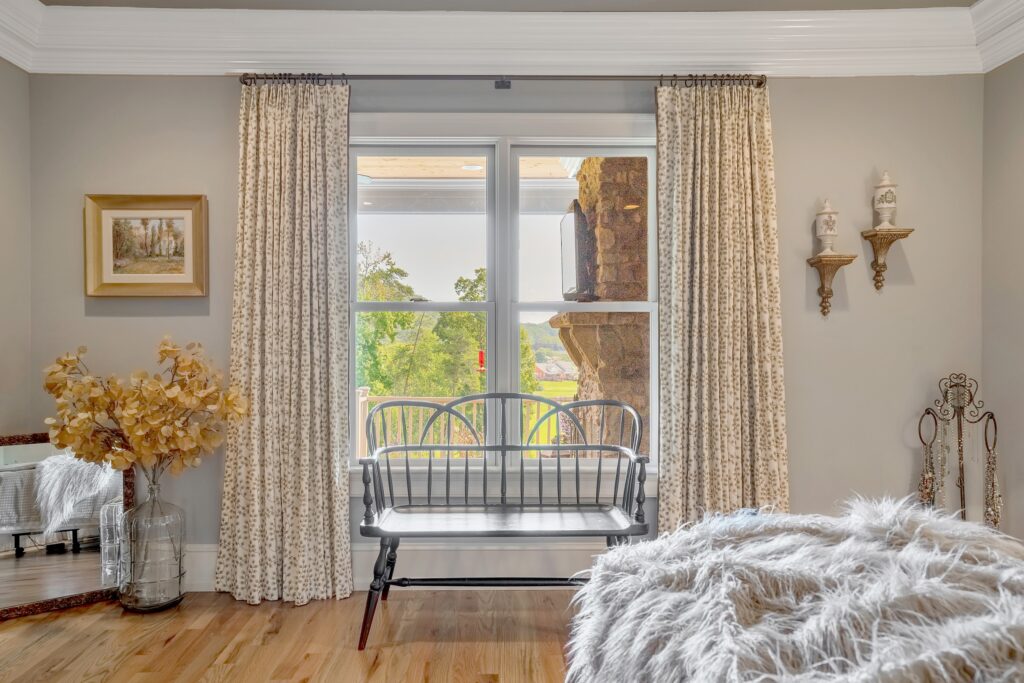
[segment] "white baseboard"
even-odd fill
[[[603,540],[562,540],[521,542],[514,540],[500,542],[493,539],[467,540],[456,541],[403,541],[399,548],[396,577],[495,576],[527,576],[566,577],[591,566],[594,556],[606,550]],[[217,544],[191,544],[186,547],[185,565],[186,569],[185,590],[191,592],[213,591]],[[372,568],[379,549],[377,543],[357,542],[352,545],[354,581],[358,589],[365,589],[372,579]]]
[[[218,544],[186,544],[185,549],[185,591],[190,592],[209,592],[214,590],[214,578],[218,548]]]

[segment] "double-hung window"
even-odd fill
[[[621,399],[637,408],[644,421],[643,451],[650,452],[654,399],[652,378],[656,328],[653,178],[653,148],[619,141],[563,144],[502,138],[421,142],[391,139],[353,146],[351,191],[353,326],[353,441],[357,457],[366,454],[363,420],[373,405],[394,398],[418,398],[441,403],[466,395],[488,392],[534,393],[563,402],[597,398]],[[547,426],[540,442],[555,443],[558,426]]]

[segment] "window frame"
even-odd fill
[[[564,145],[551,143],[542,145],[511,145],[511,157],[508,169],[512,177],[510,238],[512,242],[510,259],[512,264],[511,296],[508,302],[509,334],[503,339],[507,346],[504,350],[505,357],[517,360],[506,381],[513,391],[519,391],[519,332],[522,312],[639,312],[648,314],[650,373],[648,383],[649,414],[645,428],[651,436],[657,433],[657,355],[658,343],[657,304],[657,260],[655,179],[656,175],[656,151],[653,145],[610,145],[606,146],[586,145]],[[519,164],[521,157],[562,156],[645,157],[647,161],[647,295],[647,301],[602,301],[585,303],[564,301],[520,301],[519,295],[520,232],[519,227]],[[657,440],[649,435],[648,440],[651,462],[657,462]],[[499,319],[503,312],[499,306]]]
[[[349,279],[350,291],[349,396],[351,465],[357,461],[359,434],[365,426],[357,423],[355,368],[355,326],[358,313],[377,311],[482,311],[488,314],[487,339],[487,391],[519,391],[519,314],[530,311],[583,312],[648,312],[650,359],[648,434],[649,456],[656,472],[658,415],[657,227],[655,190],[656,155],[654,135],[611,135],[611,131],[653,128],[653,117],[629,115],[579,115],[584,125],[575,125],[563,115],[476,115],[465,123],[467,135],[433,136],[420,134],[425,127],[460,129],[461,114],[416,115],[382,114],[353,122],[371,134],[351,136],[349,151]],[[358,186],[357,162],[359,156],[471,155],[487,157],[486,191],[487,228],[485,261],[488,274],[487,302],[361,302],[357,300]],[[612,302],[520,301],[518,287],[519,253],[519,159],[524,156],[645,156],[648,160],[648,299],[641,302]],[[477,129],[489,127],[514,131],[522,129],[610,129],[587,137],[502,135],[472,135]],[[581,469],[589,469],[597,464],[582,462]],[[427,463],[412,463],[415,469],[425,468]]]

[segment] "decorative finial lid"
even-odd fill
[[[833,214],[838,213],[832,206],[829,198],[825,198],[823,202],[821,208],[817,213],[820,215],[829,214]]]
[[[895,187],[896,185],[892,181],[889,175],[887,170],[884,170],[881,178],[879,182],[875,187]]]

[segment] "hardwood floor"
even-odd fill
[[[30,551],[20,558],[15,558],[13,553],[7,553],[0,557],[0,607],[6,607],[98,590],[102,587],[100,573],[100,554],[98,549],[84,549],[78,554],[71,553],[70,546],[66,553],[49,555],[39,549]]]
[[[179,606],[166,612],[144,615],[125,613],[115,603],[104,603],[0,623],[0,682],[44,681],[336,681],[341,682],[380,681],[541,682],[562,680],[572,591],[420,591],[395,589],[378,610],[366,651],[358,653],[356,645],[365,599],[365,592],[340,601],[317,601],[301,607],[274,602],[251,607],[224,594],[190,593]]]

